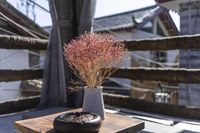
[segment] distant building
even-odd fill
[[[156,38],[172,36],[178,35],[179,33],[176,26],[171,17],[168,10],[165,8],[161,7],[157,5],[153,5],[155,6],[152,6],[136,10],[126,12],[112,15],[99,18],[96,18],[94,22],[94,31],[97,32],[105,32],[113,35],[116,39],[121,40],[130,40],[137,39],[152,38]],[[150,60],[154,60],[158,62],[169,63],[174,63],[178,54],[178,50],[173,50],[169,51],[161,51],[157,52],[153,51],[135,51],[130,53],[130,59],[128,56],[125,62],[123,62],[123,65],[127,67],[130,66],[155,66],[159,65],[152,62]],[[122,84],[123,83],[126,84],[131,85],[131,81],[129,80],[123,80]]]
[[[174,11],[178,12],[180,16],[180,34],[183,35],[188,35],[200,33],[200,0],[155,0],[159,3],[164,7],[165,7]],[[200,84],[180,84],[179,87],[179,102],[181,105],[185,105],[200,106]],[[187,49],[189,50],[180,50],[180,67],[183,68],[200,68],[200,50],[196,49],[190,50],[192,49]]]
[[[7,35],[22,36],[26,37],[43,38],[48,38],[48,33],[42,28],[36,24],[31,20],[15,8],[5,0],[1,0],[0,3],[0,35]],[[0,69],[27,69],[31,67],[36,67],[39,63],[39,56],[37,55],[38,51],[18,50],[12,50],[0,49]],[[19,88],[20,83],[21,82],[18,81],[14,82],[10,82],[6,83],[2,82],[0,84],[0,89],[15,89]]]

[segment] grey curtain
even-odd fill
[[[43,108],[57,106],[65,106],[67,102],[66,91],[68,88],[68,81],[72,78],[71,75],[70,70],[67,64],[64,60],[63,53],[63,49],[64,43],[68,43],[70,40],[78,35],[83,33],[87,31],[91,31],[91,29],[93,22],[96,0],[49,0],[50,11],[52,19],[53,24],[51,33],[49,38],[49,42],[46,54],[46,59],[44,68],[43,81],[43,87],[42,87],[40,103],[39,102],[38,108]]]

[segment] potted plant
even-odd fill
[[[126,49],[124,44],[113,39],[111,35],[106,34],[94,33],[86,33],[82,35],[73,40],[68,44],[64,46],[64,53],[66,60],[67,60],[70,67],[78,77],[84,81],[86,85],[84,88],[84,97],[83,102],[82,111],[87,112],[92,112],[96,113],[100,115],[102,119],[105,119],[104,105],[103,101],[102,92],[103,87],[101,86],[102,84],[106,79],[108,77],[114,72],[116,71],[120,64],[124,55],[125,55]]]

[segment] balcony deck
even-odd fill
[[[200,121],[194,120],[185,119],[165,116],[163,115],[159,115],[130,110],[127,109],[117,108],[110,106],[106,106],[107,110],[108,111],[112,113],[121,114],[125,116],[140,119],[145,122],[145,129],[144,129],[138,133],[146,133],[151,132],[158,133],[165,132],[176,133],[180,132],[189,133],[195,133],[200,131]],[[58,112],[64,111],[67,109],[64,107],[57,107],[59,108],[54,108],[38,111],[34,111],[32,110],[8,115],[4,115],[0,116],[0,133],[6,133],[4,132],[11,133],[18,133],[18,132],[14,127],[13,125],[15,120],[21,120],[22,118],[33,117],[50,114]]]

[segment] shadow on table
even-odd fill
[[[53,129],[51,129],[46,132],[47,133],[58,133],[54,131],[56,130]]]

